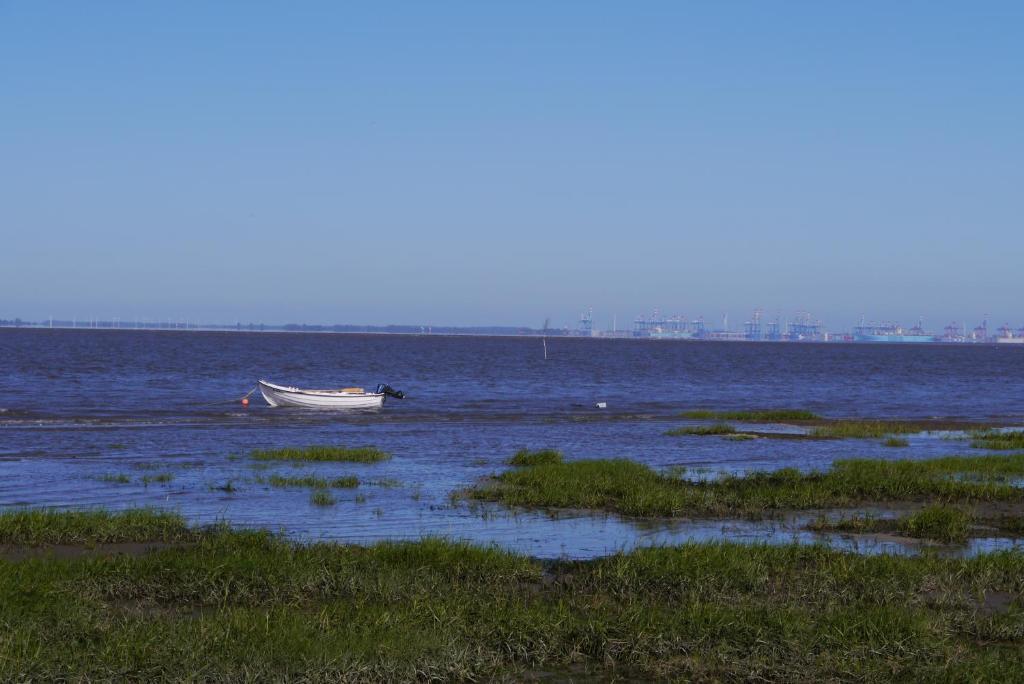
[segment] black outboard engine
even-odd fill
[[[382,383],[377,385],[376,393],[382,393],[386,396],[398,399],[402,399],[406,396],[404,392],[392,388],[389,384]]]

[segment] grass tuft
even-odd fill
[[[731,435],[737,433],[736,428],[728,424],[722,423],[712,425],[690,426],[677,428],[669,430],[664,434],[671,436],[685,436],[690,435],[699,436],[722,435]]]
[[[144,485],[148,485],[152,483],[167,483],[171,482],[173,478],[173,474],[169,473],[163,473],[155,475],[149,475],[143,476],[142,481]]]
[[[390,458],[390,454],[371,446],[353,448],[333,446],[311,446],[304,448],[288,448],[269,450],[258,450],[253,452],[252,457],[259,460],[331,461],[370,463],[379,462]]]
[[[321,506],[332,506],[336,504],[336,499],[326,490],[317,490],[311,496],[311,501],[314,505]]]
[[[883,441],[882,445],[889,447],[909,447],[909,442],[906,438],[896,437],[889,437]]]
[[[856,533],[896,533],[904,536],[946,543],[963,543],[969,537],[973,518],[971,514],[958,508],[940,505],[930,505],[910,515],[899,518],[880,518],[869,516],[854,516],[837,520],[820,519],[811,523],[808,527],[816,531],[851,532]]]
[[[357,477],[353,476],[347,476],[331,479],[321,478],[314,476],[292,477],[285,477],[277,475],[272,475],[266,480],[271,486],[283,488],[288,487],[305,487],[325,490],[329,488],[353,488],[359,486],[359,481]]]
[[[931,505],[901,520],[898,528],[908,536],[935,540],[949,543],[962,542],[967,539],[971,518],[969,514],[957,508],[938,505]]]
[[[532,466],[555,463],[561,463],[563,459],[560,451],[552,449],[531,450],[527,449],[520,449],[509,461],[509,465],[516,466]]]

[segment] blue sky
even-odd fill
[[[942,326],[950,319],[1024,323],[1021,285],[1024,248],[1024,3],[620,2],[412,3],[0,2],[0,317],[161,318],[225,321],[475,324],[568,324],[589,305],[601,326],[653,309],[740,323],[756,305],[770,314],[810,310],[838,330],[865,316]]]

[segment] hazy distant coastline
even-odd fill
[[[649,321],[638,319],[632,330],[597,331],[588,326],[575,328],[532,328],[524,326],[465,326],[320,324],[214,323],[198,323],[184,320],[155,322],[151,321],[99,320],[78,321],[62,320],[29,321],[16,318],[0,320],[0,329],[71,329],[117,331],[238,332],[427,335],[505,337],[559,337],[646,340],[656,341],[807,342],[871,344],[988,344],[1021,343],[1011,345],[1024,348],[1024,330],[1014,331],[1004,326],[995,334],[990,334],[986,323],[962,334],[948,325],[944,335],[910,334],[896,326],[871,329],[885,334],[862,335],[863,328],[854,328],[855,332],[829,332],[817,324],[813,326],[790,325],[769,335],[747,322],[744,330],[704,329],[697,333],[683,329],[651,327]]]

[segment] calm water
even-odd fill
[[[556,338],[548,341],[550,360],[543,360],[540,340],[524,338],[38,330],[0,330],[0,506],[158,506],[177,510],[195,523],[226,519],[237,525],[276,528],[298,538],[358,541],[441,535],[501,545],[540,556],[586,557],[635,546],[711,537],[780,541],[820,539],[792,525],[721,522],[640,523],[605,515],[549,515],[451,504],[449,494],[503,468],[504,461],[519,447],[557,447],[570,458],[624,456],[661,468],[674,465],[728,472],[785,467],[826,468],[834,459],[853,456],[924,457],[963,451],[965,444],[932,435],[911,436],[911,449],[890,450],[871,440],[804,442],[666,437],[664,431],[683,422],[672,417],[684,409],[805,408],[830,416],[970,418],[1024,424],[1024,348],[984,347],[692,343]],[[409,393],[406,401],[390,401],[383,411],[344,414],[268,408],[256,393],[247,409],[238,400],[260,377],[302,387],[372,386],[385,381]],[[247,456],[255,448],[320,444],[377,445],[395,456],[382,464],[273,464],[264,471]],[[255,480],[273,473],[355,474],[365,483],[355,490],[336,490],[337,506],[321,508],[309,504],[309,490],[272,489]],[[173,473],[171,483],[143,485],[143,476]],[[128,475],[128,485],[105,481],[104,476]],[[230,480],[236,492],[216,489]]]

